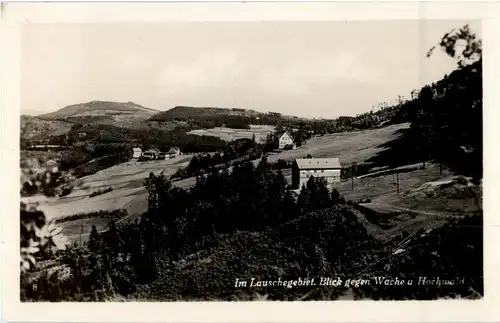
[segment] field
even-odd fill
[[[425,169],[420,168],[399,174],[399,193],[397,189],[397,178],[395,174],[368,177],[355,180],[353,186],[351,182],[341,183],[337,188],[346,200],[357,201],[364,200],[369,202],[360,204],[359,210],[363,213],[362,218],[374,235],[384,240],[399,234],[404,230],[410,233],[422,228],[426,229],[438,226],[445,222],[448,218],[466,214],[471,214],[481,211],[482,199],[482,190],[481,186],[471,189],[461,182],[459,177],[455,176],[445,169],[441,176],[439,165],[428,163]]]
[[[279,159],[289,160],[290,161],[296,158],[303,158],[310,153],[314,158],[331,157],[338,157],[342,165],[348,165],[353,162],[363,162],[374,156],[379,152],[384,149],[379,146],[389,141],[394,139],[398,136],[397,131],[408,128],[410,124],[404,123],[377,129],[351,132],[344,132],[332,134],[328,134],[320,137],[311,138],[307,143],[294,150],[286,151],[279,154],[270,156],[269,161],[273,162]]]
[[[26,202],[39,202],[39,208],[45,212],[48,218],[55,218],[76,213],[87,213],[101,210],[108,211],[119,209],[125,209],[129,215],[124,221],[133,219],[144,212],[147,207],[147,193],[142,183],[151,171],[157,174],[164,171],[167,176],[173,174],[177,169],[187,166],[191,158],[190,156],[179,156],[174,159],[141,163],[133,161],[114,166],[78,180],[77,187],[70,195],[55,199],[38,196],[22,199]],[[444,204],[442,198],[430,198],[410,194],[426,183],[451,175],[445,171],[441,177],[438,165],[429,164],[426,169],[416,169],[399,174],[400,188],[400,193],[396,193],[395,180],[395,175],[385,175],[356,179],[353,191],[351,182],[339,183],[338,190],[349,200],[356,200],[368,198],[372,199],[374,203],[389,205],[391,209],[417,207],[421,210],[434,209],[438,206]],[[344,165],[353,162],[361,162],[370,158],[382,150],[378,146],[394,138],[397,130],[408,127],[404,124],[391,126],[380,129],[327,135],[311,139],[298,149],[268,156],[268,161],[273,162],[279,159],[291,160],[309,154],[315,157],[339,157]],[[84,237],[88,232],[89,228],[93,223],[100,229],[107,225],[106,219],[94,218],[83,221],[79,220],[74,223],[69,222],[63,225],[68,235],[78,238],[81,230],[81,223],[85,224]],[[194,177],[173,182],[173,185],[187,189],[195,183]],[[98,196],[88,197],[92,192],[112,187],[112,191]],[[464,201],[458,200],[457,205],[461,205]],[[290,176],[285,170],[285,175]],[[260,161],[256,159],[255,164]]]
[[[266,139],[266,136],[274,131],[275,126],[265,125],[251,125],[251,129],[237,129],[218,127],[210,129],[199,129],[188,132],[188,134],[212,136],[218,137],[226,141],[231,141],[244,138],[248,139],[252,139],[253,135],[255,135],[255,140],[259,143]]]
[[[38,195],[21,199],[27,203],[39,202],[39,208],[45,212],[47,217],[51,219],[76,213],[87,213],[102,210],[108,211],[116,209],[125,209],[130,214],[134,214],[141,213],[146,206],[146,191],[143,185],[144,180],[151,172],[158,174],[164,170],[166,175],[171,175],[178,169],[187,166],[192,156],[179,156],[173,159],[145,162],[141,162],[131,161],[117,165],[88,176],[78,179],[73,192],[65,197],[53,199]],[[98,190],[107,188],[112,187],[113,191],[97,196],[90,198],[89,195]]]
[[[22,115],[20,121],[21,131],[20,136],[24,139],[38,139],[49,136],[56,136],[65,134],[69,132],[72,126],[72,124],[68,122],[56,120],[44,120],[39,118],[28,116]]]

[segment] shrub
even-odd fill
[[[98,190],[91,193],[89,196],[91,198],[95,196],[97,196],[105,194],[114,190],[113,189],[112,187],[108,187],[108,188],[102,190]]]
[[[107,211],[101,210],[96,212],[84,213],[80,213],[66,216],[55,219],[55,223],[62,223],[72,221],[89,218],[96,217],[106,217],[112,219],[118,219],[127,216],[127,211],[122,209],[118,209],[118,210]]]

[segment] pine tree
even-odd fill
[[[270,170],[271,166],[268,161],[267,156],[263,155],[257,167],[256,168],[256,172],[257,176],[263,175],[267,175],[268,171]]]
[[[307,213],[310,209],[308,204],[310,195],[309,191],[306,187],[305,184],[303,184],[300,191],[297,203],[298,209],[299,209],[301,214],[303,214]]]
[[[145,275],[144,272],[144,267],[142,246],[143,244],[141,239],[141,235],[139,229],[140,224],[136,220],[136,225],[133,227],[131,227],[130,234],[129,246],[130,254],[130,258],[129,263],[134,270],[137,282],[142,282]]]
[[[118,231],[116,226],[116,222],[113,220],[109,223],[109,227],[107,232],[106,233],[106,242],[109,248],[115,251],[119,250],[121,246],[120,240],[118,235]]]
[[[285,193],[282,203],[282,221],[283,223],[293,219],[299,216],[300,215],[300,211],[298,209],[297,204],[294,197],[290,191],[286,190]]]
[[[88,279],[92,282],[90,288],[94,290],[102,288],[105,284],[104,278],[107,268],[105,265],[104,256],[104,252],[103,248],[102,239],[97,230],[95,225],[93,225],[89,236],[89,240],[87,246],[90,252],[87,265],[89,270]]]
[[[329,206],[330,204],[330,196],[329,191],[327,187],[327,183],[325,179],[323,178],[316,178],[315,183],[316,185],[316,189],[314,199],[314,208],[317,209],[325,208]]]
[[[336,188],[332,188],[331,195],[331,203],[332,205],[343,204],[345,203],[344,197],[342,196]]]
[[[101,252],[101,238],[99,234],[95,225],[92,225],[91,230],[89,237],[89,239],[87,244],[89,251],[93,254],[97,254]]]

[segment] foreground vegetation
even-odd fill
[[[449,279],[465,277],[462,283],[451,286],[413,286],[395,291],[393,286],[363,286],[354,288],[355,297],[427,299],[459,295],[463,297],[482,292],[482,262],[475,258],[482,256],[482,236],[481,215],[452,220],[443,228],[418,232],[410,236],[400,236],[383,243],[368,233],[356,210],[346,203],[336,190],[329,192],[323,180],[312,178],[302,189],[297,200],[285,188],[285,181],[280,172],[276,173],[264,158],[256,168],[250,161],[234,167],[234,172],[215,172],[199,177],[195,187],[188,191],[173,187],[166,177],[151,175],[145,182],[149,195],[148,211],[137,221],[116,226],[112,220],[107,231],[100,233],[93,227],[86,246],[72,247],[58,254],[57,262],[60,269],[36,275],[27,273],[22,276],[22,300],[70,301],[96,301],[124,297],[165,300],[184,299],[221,299],[230,300],[245,294],[249,290],[235,287],[235,277],[242,280],[277,279],[287,280],[309,277],[339,277],[344,280],[363,278],[373,282],[377,276],[417,279],[421,276]],[[261,293],[268,293],[268,299],[283,300],[336,298],[342,295],[347,288],[328,289],[310,286],[297,288],[270,287],[257,289]],[[465,254],[470,255],[465,263],[460,256]],[[32,288],[34,282],[38,287],[35,293]]]

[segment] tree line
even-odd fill
[[[239,231],[260,231],[282,224],[314,210],[345,202],[337,191],[329,192],[325,180],[312,178],[302,189],[298,197],[286,189],[287,183],[280,171],[273,170],[264,156],[256,167],[248,161],[234,166],[233,171],[214,171],[198,177],[195,186],[188,190],[173,186],[166,176],[150,174],[144,184],[148,191],[148,210],[134,223],[123,224],[119,228],[112,220],[107,231],[100,234],[93,226],[87,246],[73,246],[63,253],[62,261],[71,269],[71,283],[60,284],[59,288],[70,288],[68,292],[92,298],[93,293],[116,291],[125,294],[135,291],[137,286],[154,280],[174,262],[189,255],[218,243],[218,236]],[[47,288],[47,294],[35,293],[25,289],[26,297],[47,297],[51,300],[63,296],[59,293],[52,295],[55,287]]]

